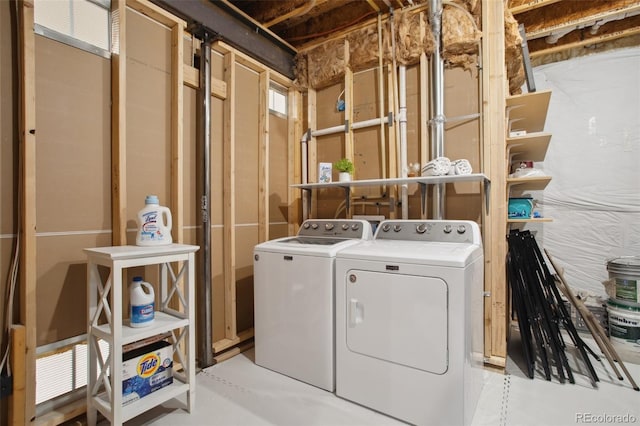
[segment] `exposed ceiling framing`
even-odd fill
[[[303,50],[344,33],[347,29],[376,19],[379,13],[385,15],[394,10],[424,3],[428,0],[152,0],[194,25],[200,24],[215,35],[247,53],[286,76],[292,77],[293,61],[296,51]],[[507,0],[507,7],[519,23],[524,25],[531,59],[534,65],[584,54],[596,49],[601,50],[622,45],[640,45],[640,0]],[[480,0],[442,0],[445,5],[449,2],[468,5],[477,5]]]
[[[518,22],[524,24],[532,58],[578,47],[582,48],[611,43],[617,40],[626,39],[633,44],[640,44],[640,0],[508,0],[508,7]],[[375,17],[379,12],[385,14],[394,9],[425,3],[426,0],[212,0],[232,5],[257,22],[264,25],[285,41],[300,50],[326,39],[350,26]],[[476,0],[454,0],[460,4],[476,4]]]

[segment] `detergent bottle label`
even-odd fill
[[[142,214],[143,222],[141,228],[141,238],[144,240],[160,240],[164,237],[158,225],[157,219],[158,217],[158,211],[152,211],[146,212]]]

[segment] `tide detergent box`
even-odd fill
[[[123,405],[127,405],[144,397],[155,391],[172,384],[173,380],[172,368],[173,366],[173,354],[172,345],[166,341],[159,341],[123,354],[123,381],[122,385],[123,395]]]

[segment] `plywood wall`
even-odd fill
[[[37,281],[36,319],[37,345],[42,345],[86,333],[86,257],[82,251],[84,247],[111,245],[110,141],[110,64],[108,60],[43,37],[36,36],[36,105],[38,142],[36,159]]]
[[[393,166],[390,162],[390,152],[395,146],[389,146],[389,132],[395,132],[397,127],[397,121],[392,128],[384,127],[385,153],[381,147],[381,132],[378,126],[354,131],[354,179],[376,179],[390,176]],[[478,95],[478,74],[476,70],[466,71],[458,68],[446,70],[444,94],[445,116],[449,119],[479,113]],[[422,129],[427,126],[426,120],[421,122],[422,117],[429,117],[429,111],[421,111],[420,94],[420,68],[416,65],[407,68],[406,78],[407,94],[407,163],[420,163],[423,155],[421,146],[425,147],[427,160],[431,158],[428,142],[421,143]],[[469,160],[475,173],[481,171],[479,118],[471,118],[461,121],[450,122],[445,125],[445,155],[452,160],[459,159]],[[379,117],[380,94],[377,69],[353,74],[353,123]],[[446,218],[480,221],[482,208],[479,184],[472,183],[447,184]],[[318,90],[316,96],[317,128],[321,129],[344,124],[345,114],[336,110],[336,103],[345,85],[341,83]],[[353,214],[383,215],[389,218],[389,188],[371,187],[359,188],[354,191]],[[323,218],[346,217],[343,207],[344,191],[339,188],[318,190],[315,216]],[[333,162],[344,156],[345,134],[337,134],[317,137],[317,162]],[[421,218],[419,185],[409,185],[409,219]],[[389,90],[385,81],[382,97],[386,112],[393,110],[393,100],[389,101]],[[337,173],[334,169],[333,179],[337,181]],[[318,167],[313,163],[308,167]]]
[[[82,248],[112,245],[111,186],[111,69],[109,60],[37,35],[36,40],[36,72],[38,145],[37,150],[37,301],[36,335],[38,347],[86,332],[86,258]],[[137,230],[136,215],[148,194],[158,195],[162,205],[168,205],[171,194],[171,30],[129,8],[127,12],[126,115],[126,244],[134,244]],[[259,242],[258,227],[259,178],[258,171],[260,131],[258,103],[261,87],[258,72],[238,62],[232,65],[235,69],[235,174],[236,186],[234,195],[237,206],[234,220],[236,297],[237,331],[253,328],[253,283],[252,248]],[[214,341],[225,338],[225,320],[230,308],[226,295],[224,243],[223,182],[230,172],[223,163],[225,128],[229,119],[224,112],[224,100],[212,96],[211,186]],[[10,51],[10,37],[2,36],[1,86],[2,90],[0,167],[2,204],[0,212],[0,271],[6,276],[15,238],[16,174],[17,154],[14,148],[16,116],[10,101],[14,86]],[[289,199],[288,119],[270,114],[269,155],[269,232],[272,237],[287,235]],[[197,244],[199,223],[198,194],[197,102],[197,90],[185,86],[183,90],[184,140],[182,155],[185,174],[182,191],[184,206],[184,243]],[[212,52],[212,76],[219,80],[225,79],[225,57],[218,52]],[[153,283],[159,282],[155,268],[137,268],[126,271],[125,282],[136,274]],[[10,13],[2,4],[2,30],[10,29]],[[191,51],[189,47],[185,61],[191,64]],[[129,303],[125,293],[123,305]]]

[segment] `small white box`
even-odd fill
[[[332,182],[332,163],[328,163],[322,162],[319,164],[318,179],[318,183],[328,183]]]

